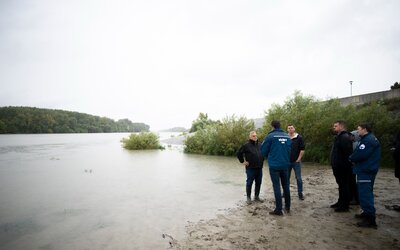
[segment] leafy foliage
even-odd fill
[[[123,147],[126,149],[133,150],[137,150],[158,149],[164,149],[164,147],[160,145],[158,136],[156,134],[149,132],[142,132],[138,134],[131,134],[128,138],[124,138],[120,141],[123,143]]]
[[[210,124],[199,130],[193,135],[189,136],[185,141],[185,152],[190,153],[214,155],[219,155],[230,156],[234,155],[242,144],[247,141],[249,132],[254,130],[254,122],[243,117],[237,118],[235,116],[231,116],[222,120],[222,122]]]
[[[272,120],[276,119],[281,121],[283,130],[290,123],[294,124],[297,132],[301,133],[305,140],[306,146],[306,153],[303,160],[326,164],[329,160],[330,151],[333,141],[334,135],[332,131],[333,123],[339,119],[346,120],[348,131],[356,129],[357,125],[362,122],[369,122],[372,126],[373,132],[380,141],[382,148],[382,165],[390,165],[391,159],[390,149],[393,137],[400,129],[399,117],[393,112],[388,111],[387,106],[382,103],[376,102],[356,107],[351,105],[345,107],[340,105],[339,99],[332,99],[328,101],[322,102],[311,96],[304,96],[299,92],[295,92],[294,97],[287,99],[283,105],[273,105],[266,113],[265,119],[266,121],[262,131],[267,131],[271,129],[269,125]]]
[[[115,122],[114,120],[104,117],[94,116],[82,113],[59,110],[43,109],[28,107],[0,107],[0,134],[11,133],[87,133],[120,132],[134,132],[147,131],[149,130],[149,126],[143,123],[133,123],[127,119],[122,119]]]
[[[330,152],[335,135],[332,130],[334,121],[341,119],[346,121],[348,130],[349,131],[355,130],[358,124],[363,122],[367,122],[371,124],[375,135],[379,140],[382,148],[382,158],[381,165],[386,166],[393,165],[390,149],[392,145],[394,136],[400,131],[400,108],[398,99],[375,102],[358,106],[341,106],[339,99],[333,99],[326,101],[321,101],[312,96],[304,96],[297,90],[292,97],[287,99],[283,105],[273,104],[270,109],[266,112],[264,126],[257,131],[260,142],[271,129],[270,124],[272,120],[280,120],[282,125],[282,129],[285,130],[288,124],[293,124],[305,140],[306,146],[306,153],[303,160],[319,163],[328,164]],[[237,119],[233,116],[225,119],[221,122],[210,123],[206,114],[200,113],[199,117],[193,122],[193,126],[198,128],[197,132],[193,135],[188,137],[185,142],[185,152],[192,153],[215,155],[234,155],[242,143],[246,142],[249,131],[254,130],[254,122],[242,117]]]
[[[189,131],[191,133],[192,133],[205,128],[209,125],[216,124],[220,122],[218,121],[214,121],[208,118],[208,114],[206,113],[199,113],[199,115],[197,119],[192,122],[192,125]]]

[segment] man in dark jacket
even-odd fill
[[[332,170],[338,185],[339,192],[339,196],[338,200],[335,204],[331,205],[331,208],[335,208],[335,212],[349,212],[350,192],[350,180],[352,173],[352,165],[349,160],[349,156],[351,155],[353,150],[352,145],[352,140],[350,134],[346,130],[346,126],[344,120],[338,120],[334,123],[333,128],[334,132],[337,134],[335,138],[330,157],[331,161]]]
[[[375,219],[376,217],[376,211],[374,205],[374,201],[373,188],[376,175],[379,169],[381,154],[380,144],[376,137],[371,132],[370,126],[365,123],[358,125],[357,131],[361,138],[358,145],[353,153],[349,158],[355,165],[353,167],[353,173],[357,175],[357,182],[359,194],[359,199],[360,205],[363,211],[361,214],[358,214],[354,217],[362,219],[362,221],[356,224],[360,227],[368,227],[377,228]]]
[[[291,145],[291,140],[288,134],[283,131],[280,127],[281,126],[279,121],[272,121],[271,125],[274,129],[270,132],[269,132],[262,144],[261,149],[262,155],[268,158],[269,170],[274,192],[276,207],[270,214],[275,215],[283,215],[282,208],[282,200],[280,184],[282,185],[285,198],[285,209],[286,213],[290,213],[290,207],[291,203],[290,196],[288,176],[288,171],[290,163]]]
[[[247,203],[250,204],[251,202],[251,195],[252,185],[255,181],[255,196],[254,201],[263,201],[259,197],[262,180],[262,174],[263,163],[264,159],[260,151],[260,145],[258,142],[257,135],[255,131],[251,131],[249,135],[249,141],[245,144],[241,146],[237,153],[237,157],[240,163],[244,164],[246,171],[247,178],[246,183],[246,187]]]

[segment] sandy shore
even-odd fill
[[[292,202],[291,213],[283,216],[275,216],[267,214],[275,207],[274,202],[272,187],[263,187],[263,192],[264,203],[254,203],[250,205],[245,204],[244,199],[238,203],[237,207],[228,209],[222,214],[217,215],[214,219],[191,222],[187,225],[186,236],[183,240],[177,241],[168,235],[164,236],[170,249],[400,249],[400,212],[394,209],[396,205],[400,205],[400,187],[398,179],[394,178],[393,170],[381,170],[378,174],[375,186],[375,199],[377,211],[377,219],[378,229],[359,228],[354,224],[358,221],[353,216],[360,211],[360,206],[352,206],[349,213],[336,213],[329,206],[337,200],[337,185],[330,169],[314,170],[311,174],[303,176],[305,200],[301,201],[295,196],[297,188],[293,179],[291,184]]]

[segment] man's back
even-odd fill
[[[261,147],[261,151],[264,156],[268,158],[268,164],[270,168],[275,169],[287,169],[290,163],[291,141],[289,135],[280,129],[275,129],[268,134],[263,143]]]

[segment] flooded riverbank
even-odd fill
[[[179,238],[184,236],[186,221],[197,221],[204,218],[212,218],[225,208],[234,206],[243,190],[243,171],[234,158],[191,155],[183,154],[179,147],[169,147],[165,150],[129,151],[122,148],[120,140],[129,134],[54,134],[50,135],[0,135],[0,249],[159,249],[165,247],[165,240],[161,236],[166,233]]]
[[[328,207],[335,199],[337,191],[329,166],[303,164],[303,170],[306,200],[301,202],[293,198],[293,212],[290,217],[272,218],[267,214],[273,207],[273,195],[267,167],[265,168],[261,195],[267,202],[245,207],[245,175],[243,167],[234,157],[205,156],[184,154],[180,145],[167,146],[165,150],[129,151],[122,148],[120,140],[130,134],[59,134],[55,135],[0,135],[0,249],[132,249],[201,248],[222,249],[243,248],[267,248],[293,247],[317,249],[319,245],[335,249],[335,245],[327,237],[334,232],[340,232],[342,222],[346,228],[343,233],[334,233],[335,237],[342,237],[359,232],[352,224],[353,209],[351,214],[335,215]],[[384,232],[388,237],[373,238],[369,232],[359,234],[356,239],[362,240],[366,237],[368,242],[383,241],[386,247],[389,238],[397,248],[393,235],[400,233],[397,227],[399,220],[397,212],[386,209],[384,205],[399,204],[398,184],[387,172],[377,177],[378,233]],[[338,245],[356,248],[353,243]],[[172,134],[163,134],[160,139],[169,138]],[[286,233],[294,240],[286,240]]]

